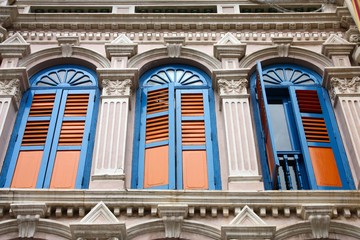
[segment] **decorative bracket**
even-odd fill
[[[181,49],[185,44],[185,37],[164,37],[164,41],[167,48],[168,54],[168,56],[171,58],[179,58],[181,54]]]
[[[136,89],[137,85],[136,86],[138,75],[138,69],[120,69],[104,68],[102,69],[97,69],[98,75],[99,75],[99,79],[102,84],[103,90],[103,96],[107,96],[111,97],[116,96],[130,97],[132,89]]]
[[[180,205],[160,205],[158,206],[159,216],[162,217],[164,223],[165,231],[165,237],[168,238],[179,238],[181,234],[182,229],[182,224],[184,220],[187,216],[188,210],[188,205],[184,205],[178,204]]]
[[[274,44],[277,48],[278,52],[278,56],[281,57],[288,57],[290,47],[293,41],[293,37],[274,37],[272,38],[273,46]]]
[[[19,238],[33,238],[36,232],[37,223],[38,223],[40,218],[45,216],[46,210],[47,208],[45,203],[16,203],[10,205],[11,210],[16,217],[17,219],[19,235]]]
[[[334,207],[334,206],[330,204],[326,204],[324,205],[303,205],[301,209],[301,216],[302,216],[304,220],[308,220],[310,223],[312,231],[313,237],[313,238],[317,239],[324,238],[328,238],[329,234],[329,229],[331,216],[333,215]]]
[[[57,37],[57,39],[58,43],[61,48],[62,52],[62,56],[65,57],[71,57],[72,55],[73,50],[73,46],[78,46],[79,44],[79,37],[73,36],[59,36],[61,37]]]

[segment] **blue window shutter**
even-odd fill
[[[177,187],[180,189],[215,189],[213,155],[213,145],[211,137],[211,132],[208,90],[176,90],[176,126],[177,158]]]
[[[174,96],[174,84],[169,84],[143,89],[141,105],[142,105],[140,131],[139,165],[138,180],[138,188],[173,189],[175,188],[175,119]]]
[[[259,107],[261,123],[263,132],[265,145],[269,168],[271,181],[272,181],[272,187],[276,189],[278,182],[278,174],[279,162],[275,145],[273,138],[273,136],[269,112],[268,105],[265,88],[264,84],[262,67],[260,61],[257,64],[257,72],[256,87],[258,98]]]
[[[339,138],[339,133],[332,110],[329,106],[329,98],[321,87],[311,86],[290,86],[290,92],[291,102],[292,102],[295,116],[306,169],[308,174],[310,187],[312,189],[350,189],[354,188],[351,178],[346,174],[349,170],[345,153]]]
[[[31,187],[43,188],[44,179],[48,158],[50,154],[54,131],[51,129],[55,129],[57,115],[61,99],[62,92],[58,90],[44,90],[42,91],[38,90],[36,91],[31,91],[26,103],[18,131],[18,136],[12,153],[10,157],[10,162],[5,184],[5,187],[10,187],[12,183],[18,161],[19,155],[23,153],[30,153],[36,151],[42,152],[41,160],[38,171],[35,177],[37,178],[36,185]],[[45,100],[48,107],[42,106]],[[25,157],[25,159],[31,160],[31,157]],[[38,129],[42,129],[37,133]]]

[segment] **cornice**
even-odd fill
[[[0,189],[0,210],[4,215],[9,214],[10,203],[14,204],[24,202],[41,203],[45,203],[48,208],[47,215],[51,214],[55,212],[57,218],[67,213],[66,208],[72,209],[72,212],[77,212],[84,217],[85,211],[93,207],[102,200],[112,211],[127,211],[131,216],[137,214],[139,209],[146,210],[143,212],[153,215],[157,213],[159,205],[170,204],[175,202],[188,205],[188,213],[191,217],[196,211],[206,215],[210,215],[217,212],[228,212],[237,214],[240,209],[247,205],[255,211],[261,217],[268,215],[278,216],[284,214],[284,217],[290,217],[291,214],[295,214],[298,218],[302,219],[304,204],[308,205],[331,206],[332,210],[332,218],[336,218],[343,214],[346,217],[352,216],[356,218],[360,218],[360,191],[274,191],[252,192],[214,191],[176,191],[122,190],[52,190],[48,189],[44,190],[39,189],[35,190],[22,190]]]
[[[203,30],[208,29],[213,30],[220,29],[229,30],[234,29],[239,30],[243,30],[247,29],[256,30],[262,29],[269,30],[273,29],[278,30],[286,29],[291,30],[301,29],[305,30],[318,29],[340,29],[342,21],[348,22],[351,16],[347,9],[339,8],[338,12],[334,13],[306,13],[302,14],[284,13],[279,14],[275,13],[270,13],[254,14],[250,13],[244,14],[164,14],[144,14],[140,13],[130,14],[117,14],[113,13],[109,14],[80,14],[73,18],[66,14],[61,13],[53,14],[35,14],[31,13],[23,14],[19,14],[14,23],[15,30],[42,30],[56,29],[59,30],[89,30],[93,29],[104,30],[137,30],[156,29],[183,30],[196,29]]]

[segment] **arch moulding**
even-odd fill
[[[72,46],[72,54],[68,57],[64,57],[62,51],[61,47],[50,48],[36,52],[22,59],[19,63],[19,67],[26,67],[28,71],[29,78],[34,74],[42,69],[56,65],[65,64],[72,64],[81,65],[89,68],[95,71],[98,68],[111,68],[110,62],[107,58],[96,52],[82,47],[78,47]]]
[[[211,77],[214,69],[221,69],[221,62],[215,58],[207,54],[194,49],[182,47],[180,57],[173,58],[169,57],[167,48],[163,47],[147,51],[143,53],[139,54],[135,56],[130,59],[128,64],[128,68],[136,68],[140,70],[139,73],[141,75],[146,71],[154,67],[164,64],[186,64],[191,65],[200,69],[206,72]]]
[[[287,56],[280,56],[278,48],[275,46],[258,51],[246,56],[240,61],[239,66],[241,68],[250,68],[252,72],[256,66],[256,62],[259,61],[265,62],[267,64],[277,63],[281,62],[288,63],[301,64],[305,67],[307,67],[313,70],[322,75],[325,67],[329,67],[333,66],[332,60],[321,54],[305,49],[297,47],[290,46],[288,52]]]

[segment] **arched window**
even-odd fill
[[[31,88],[24,93],[4,165],[1,181],[4,187],[21,188],[84,188],[88,186],[91,163],[91,155],[93,146],[94,132],[99,99],[96,75],[93,71],[82,67],[69,65],[63,65],[46,69],[33,76],[30,80]]]
[[[169,65],[160,67],[149,71],[140,78],[140,87],[137,93],[137,104],[133,161],[133,171],[132,188],[187,189],[221,189],[220,184],[215,120],[213,94],[209,77],[202,71],[193,67],[180,65]]]
[[[264,70],[259,62],[257,68],[257,73],[252,76],[251,83],[251,91],[258,136],[264,181],[266,189],[353,189],[354,185],[346,156],[327,92],[321,85],[321,77],[316,73],[308,69],[295,65],[286,64],[267,66]]]

